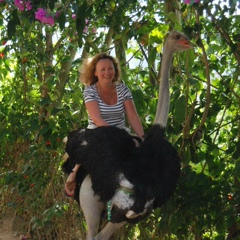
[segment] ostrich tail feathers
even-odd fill
[[[73,167],[70,162],[69,159],[63,163],[61,167],[63,172],[66,174],[70,174],[72,171]]]
[[[153,193],[155,199],[154,202],[154,207],[159,207],[168,200],[174,191],[178,179],[180,174],[180,159],[177,151],[174,147],[165,137],[165,128],[158,124],[154,124],[150,129],[140,148],[140,152],[141,162],[144,166],[144,173],[142,173],[142,177],[145,173],[145,179],[147,179],[149,187],[148,186],[148,191]]]

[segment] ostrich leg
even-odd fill
[[[114,233],[119,229],[127,223],[125,222],[117,223],[113,223],[109,222],[103,229],[94,239],[95,240],[108,240],[111,236]]]
[[[84,180],[81,186],[80,191],[80,204],[87,224],[88,230],[87,228],[86,240],[93,240],[99,225],[100,220],[102,212],[104,208],[104,204],[103,203],[99,201],[99,196],[95,195],[92,189],[92,184],[91,179],[88,175]]]

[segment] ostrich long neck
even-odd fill
[[[165,128],[167,124],[167,120],[168,116],[170,102],[169,83],[169,73],[173,56],[174,50],[168,45],[166,40],[166,42],[164,46],[163,54],[161,66],[160,79],[159,93],[158,98],[158,102],[156,116],[154,122],[154,124],[159,124],[163,127]]]

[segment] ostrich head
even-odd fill
[[[193,47],[193,45],[184,34],[181,33],[176,31],[172,31],[168,36],[165,42],[163,49],[163,53],[161,66],[160,79],[159,92],[157,109],[156,116],[154,122],[155,124],[159,124],[164,128],[166,127],[168,114],[169,110],[169,105],[170,101],[169,96],[169,72],[172,62],[172,60],[174,52],[179,51],[183,51],[189,49]]]
[[[172,50],[173,52],[178,51],[183,51],[192,48],[193,45],[184,34],[181,33],[176,31],[171,31],[173,32],[170,32],[165,42],[164,49],[165,47],[165,51],[171,51]],[[166,49],[167,47],[167,50]]]

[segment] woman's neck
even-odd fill
[[[103,102],[104,102],[109,105],[113,105],[117,103],[117,98],[116,85],[114,83],[108,84],[101,84],[98,82],[97,81],[96,86],[97,90],[99,95]]]
[[[113,82],[109,83],[105,83],[97,82],[96,85],[99,90],[104,91],[110,91],[114,89],[115,89],[115,84]]]

